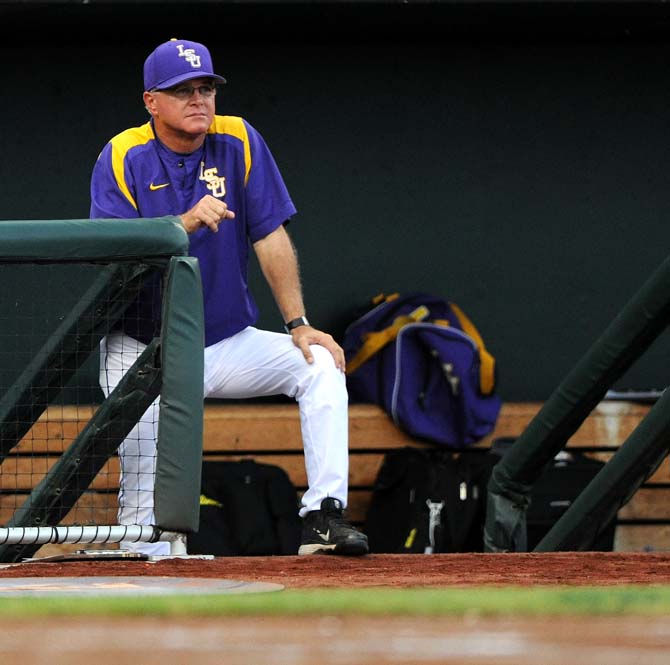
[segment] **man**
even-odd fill
[[[226,80],[214,72],[209,49],[197,42],[174,39],[158,46],[145,60],[143,102],[151,117],[149,123],[121,132],[105,145],[94,167],[91,182],[91,218],[147,218],[178,214],[190,238],[190,254],[198,258],[202,277],[205,318],[205,398],[243,398],[285,394],[298,400],[308,485],[302,500],[303,533],[299,554],[323,552],[358,556],[368,552],[367,537],[342,519],[348,492],[348,401],[343,350],[330,335],[311,326],[306,318],[296,253],[285,226],[296,211],[272,155],[259,132],[241,117],[215,115],[216,88]],[[120,524],[153,524],[153,474],[155,447],[155,403],[119,449],[122,471],[119,501]],[[107,395],[155,333],[155,317],[147,319],[148,300],[130,309],[138,318],[126,313],[121,330],[106,337],[101,348],[101,386]],[[253,247],[284,321],[286,334],[255,329],[258,310],[247,285],[249,245]],[[123,543],[123,547],[153,554],[167,553],[167,544],[156,545]]]

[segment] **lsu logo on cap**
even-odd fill
[[[179,53],[179,57],[183,57],[193,68],[201,68],[201,61],[200,56],[195,53],[195,49],[191,48],[184,48],[183,44],[176,44]]]

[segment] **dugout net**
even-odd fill
[[[177,217],[149,219],[0,221],[0,561],[9,562],[32,557],[45,543],[92,544],[97,547],[127,541],[170,541],[172,553],[185,553],[184,535],[198,530],[203,417],[203,304],[198,261],[188,256],[188,238]],[[119,328],[147,336],[144,344],[120,349],[125,370],[120,381],[101,389],[108,367],[100,359],[107,340],[118,339]],[[125,468],[125,507],[138,500],[138,512],[126,511],[119,523],[119,480],[123,463],[135,470],[134,455],[145,455],[148,448],[153,458],[143,461],[141,479]],[[138,430],[138,422],[148,420],[156,442],[119,452],[135,432],[139,441],[147,432]],[[145,314],[153,306],[155,317]]]

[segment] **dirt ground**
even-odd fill
[[[268,663],[298,665],[380,665],[387,664],[428,665],[450,663],[512,665],[540,664],[611,665],[666,665],[670,654],[670,616],[635,618],[488,618],[473,613],[461,618],[335,617],[288,618],[284,617],[193,619],[180,620],[151,617],[101,619],[97,618],[71,619],[61,617],[37,622],[4,619],[0,640],[0,662],[26,665],[85,664],[182,665],[264,665]],[[324,556],[298,557],[237,557],[212,559],[168,559],[152,563],[140,561],[93,561],[58,563],[25,563],[0,569],[0,578],[18,577],[143,576],[229,579],[280,584],[285,588],[464,587],[476,585],[670,585],[670,553],[600,553],[384,555],[371,555],[359,558]]]
[[[478,585],[585,585],[670,584],[670,553],[556,552],[557,553],[463,554],[409,555],[401,554],[373,554],[363,557],[315,556],[223,557],[213,559],[169,558],[155,562],[135,561],[88,561],[24,563],[0,569],[0,579],[10,577],[116,576],[145,575],[204,578],[223,578],[256,582],[269,582],[281,584],[288,588],[471,586]]]

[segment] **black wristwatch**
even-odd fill
[[[284,324],[284,330],[288,333],[295,328],[302,326],[309,326],[310,324],[305,316],[301,316],[290,321]]]

